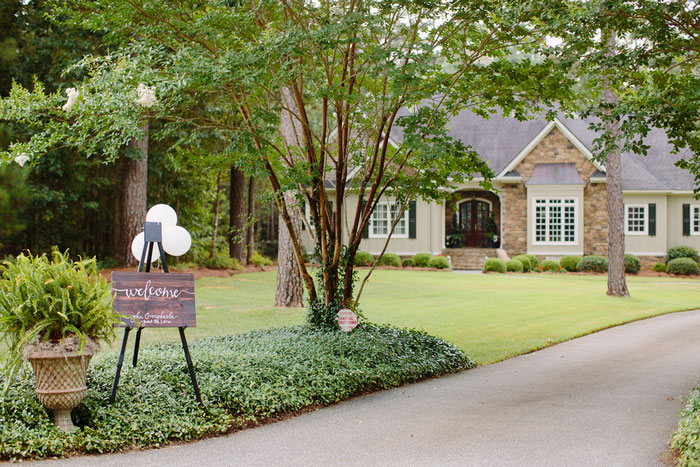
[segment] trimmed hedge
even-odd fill
[[[654,264],[651,269],[655,272],[666,272],[666,264],[658,262]]]
[[[432,256],[430,253],[419,253],[413,256],[413,260],[414,266],[419,267],[428,267],[428,264]]]
[[[414,265],[413,259],[411,258],[407,258],[402,261],[402,267],[413,267]]]
[[[695,263],[699,263],[698,252],[696,249],[689,246],[681,246],[677,247],[674,247],[668,250],[666,260],[667,265],[673,260],[679,258],[688,258],[692,259]]]
[[[506,262],[506,270],[509,272],[523,272],[525,263],[524,263],[519,260],[515,259],[512,259]],[[529,267],[529,259],[527,262]]]
[[[539,261],[537,257],[537,256],[530,254],[524,254],[524,256],[525,256],[530,260],[531,270],[535,270],[537,268]]]
[[[641,269],[641,262],[639,258],[635,255],[629,254],[624,254],[624,260],[625,272],[631,274],[637,274]]]
[[[391,253],[386,253],[380,257],[378,261],[378,265],[390,266],[399,267],[401,266],[401,261],[398,255]]]
[[[689,395],[687,404],[681,413],[679,421],[675,431],[671,439],[671,447],[676,450],[678,455],[677,460],[679,466],[691,466],[695,467],[700,466],[700,389],[696,388]]]
[[[359,251],[355,254],[354,261],[354,266],[371,266],[374,262],[374,257],[370,253],[363,251]]]
[[[693,261],[692,259],[683,257],[674,259],[669,262],[666,267],[666,272],[670,274],[679,275],[697,275],[700,273],[700,269],[697,262]]]
[[[483,272],[491,272],[506,273],[506,264],[503,260],[496,258],[487,258],[484,264]]]
[[[518,255],[512,258],[512,259],[520,262],[522,266],[522,272],[529,272],[533,270],[533,267],[530,259],[528,255]]]
[[[608,260],[606,257],[597,255],[590,255],[582,258],[577,265],[577,271],[581,272],[585,271],[590,272],[607,272],[608,268]]]
[[[561,267],[567,271],[572,272],[577,272],[577,265],[582,258],[581,256],[575,255],[566,255],[561,258],[559,263]]]
[[[538,269],[542,272],[556,272],[560,270],[560,263],[554,260],[544,260],[538,265]]]
[[[435,256],[430,259],[428,263],[428,267],[438,269],[445,269],[449,268],[449,263],[446,257],[442,256]]]
[[[223,433],[269,417],[296,412],[308,406],[333,404],[358,394],[397,386],[476,366],[457,347],[419,331],[363,324],[352,333],[326,332],[305,327],[257,330],[242,335],[214,337],[192,342],[190,348],[205,407],[195,402],[180,344],[161,344],[142,348],[138,368],[124,365],[115,404],[108,403],[117,357],[117,352],[106,352],[95,357],[88,371],[88,391],[85,401],[72,412],[78,428],[73,434],[58,431],[34,394],[32,370],[21,372],[0,408],[0,459],[41,458],[74,454],[113,452],[121,450],[161,446],[173,441],[185,441]]]

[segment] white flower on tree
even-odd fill
[[[18,165],[23,166],[28,160],[29,162],[29,156],[23,153],[15,157],[14,160]]]
[[[65,90],[68,97],[68,101],[63,105],[62,109],[65,111],[69,111],[71,108],[75,103],[76,102],[79,95],[79,91],[78,91],[74,88],[69,88]]]
[[[137,88],[138,98],[134,102],[139,105],[146,108],[154,106],[157,102],[155,94],[155,86],[147,86],[141,83]]]

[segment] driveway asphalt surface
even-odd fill
[[[113,455],[81,457],[30,464],[48,466],[244,466],[575,466],[638,467],[668,464],[668,443],[688,392],[700,382],[700,310],[657,317],[602,331],[530,354],[461,373],[363,397],[287,420],[226,436],[168,448]]]

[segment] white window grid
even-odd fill
[[[648,217],[647,212],[648,206],[644,204],[635,204],[631,205],[626,205],[625,210],[625,235],[647,235],[648,231]]]
[[[560,245],[572,245],[577,243],[577,202],[576,198],[534,198],[534,244]]]
[[[398,204],[391,202],[381,202],[376,205],[370,220],[369,238],[386,238],[390,232],[392,224],[401,208]],[[391,238],[408,238],[408,209],[406,209],[397,224]]]
[[[691,235],[700,235],[700,205],[691,205]]]

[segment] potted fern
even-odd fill
[[[70,411],[82,401],[86,393],[86,372],[91,357],[99,348],[99,339],[110,340],[115,336],[114,325],[121,320],[112,307],[112,294],[109,284],[97,274],[95,258],[73,261],[66,254],[54,249],[50,259],[45,255],[20,254],[14,261],[6,261],[0,267],[0,338],[6,345],[8,350],[1,367],[5,380],[4,395],[25,357],[32,365],[35,375],[37,398],[48,408],[53,410],[55,423],[62,431],[73,431]]]

